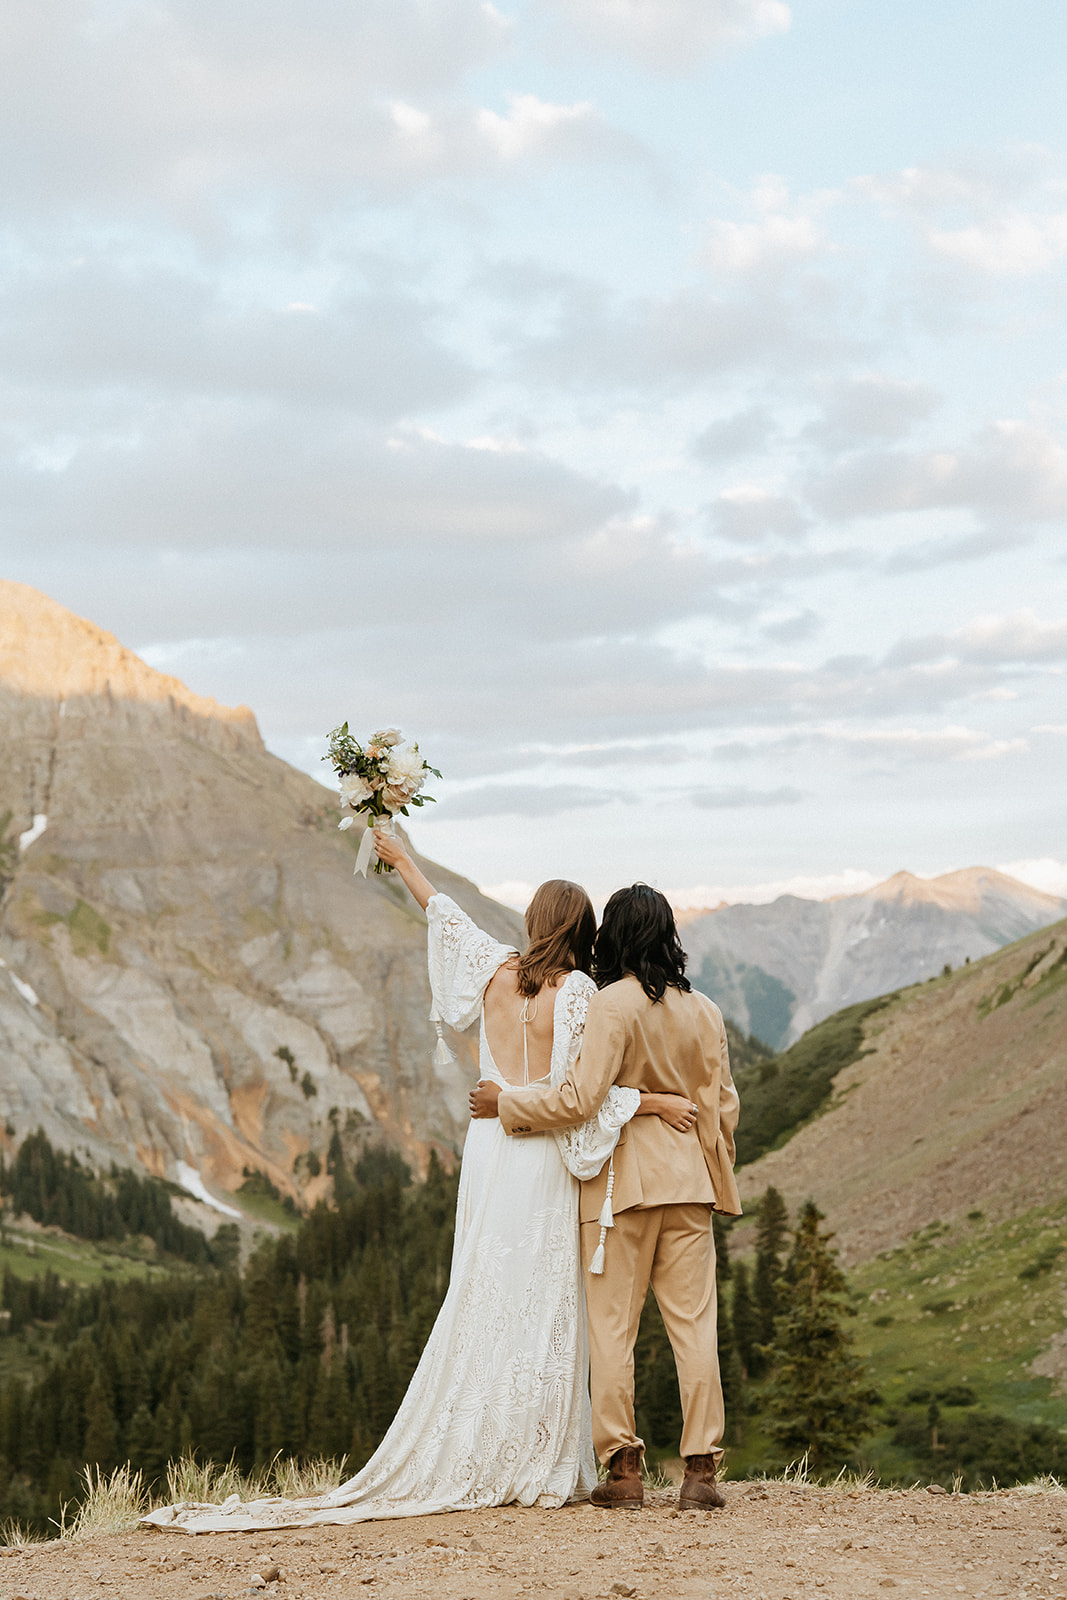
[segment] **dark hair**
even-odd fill
[[[662,1000],[668,986],[688,994],[692,987],[685,975],[686,957],[678,937],[673,911],[665,895],[645,884],[639,883],[615,892],[607,902],[595,944],[593,974],[600,989],[630,973],[637,978],[649,999],[655,1003]]]
[[[595,914],[586,891],[578,885],[567,880],[549,880],[537,889],[528,907],[525,920],[529,942],[526,952],[518,959],[517,986],[521,995],[533,997],[549,981],[573,970],[591,973],[593,947],[596,934]]]

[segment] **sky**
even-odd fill
[[[1067,10],[1060,0],[791,0],[6,0],[0,20],[0,572],[49,593],[200,693],[253,707],[269,748],[318,777],[329,728],[398,725],[445,775],[410,828],[417,847],[518,905],[543,877],[572,876],[599,896],[642,878],[687,904],[859,889],[902,868],[926,875],[983,863],[1067,895],[1067,95]]]

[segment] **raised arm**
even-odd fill
[[[374,836],[375,847],[378,857],[396,870],[422,910],[426,910],[429,901],[437,891],[412,860],[399,837],[376,830]]]

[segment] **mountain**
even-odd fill
[[[773,1183],[792,1206],[812,1195],[836,1231],[846,1262],[864,1261],[899,1245],[919,1230],[983,1214],[999,1223],[1044,1206],[1058,1207],[1058,1227],[1067,1223],[1067,921],[1062,921],[962,969],[911,988],[868,1011],[849,1064],[834,1076],[830,1102],[780,1147],[738,1170],[742,1197],[750,1203]],[[746,1088],[774,1067],[759,1063],[738,1073],[743,1125]]]
[[[220,706],[151,668],[106,633],[28,587],[0,581],[0,1138],[9,1147],[40,1124],[54,1145],[176,1179],[189,1189],[238,1190],[247,1169],[263,1171],[282,1191],[313,1200],[327,1189],[326,1154],[335,1128],[350,1150],[369,1140],[386,1140],[421,1168],[433,1146],[446,1152],[462,1138],[472,1051],[464,1039],[453,1067],[434,1069],[423,919],[398,879],[352,877],[360,827],[341,835],[335,795],[266,751],[251,711]],[[522,937],[521,920],[455,875],[427,862],[426,873],[497,937],[513,943]],[[337,708],[360,725],[376,711],[348,703]]]
[[[903,871],[865,892],[819,902],[786,895],[767,905],[729,905],[689,922],[681,931],[695,985],[716,1000],[738,1027],[779,1048],[797,1038],[818,1021],[844,1007],[921,980],[952,966],[975,960],[1061,918],[1067,910],[1067,901],[1045,894],[992,869],[977,867],[926,880]]]

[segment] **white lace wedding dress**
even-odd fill
[[[496,1119],[471,1121],[464,1148],[449,1289],[405,1397],[381,1445],[360,1472],[329,1494],[295,1500],[275,1498],[210,1505],[184,1503],[154,1511],[144,1520],[167,1530],[198,1532],[345,1523],[516,1503],[555,1508],[596,1484],[588,1392],[585,1306],[578,1250],[577,1182],[566,1164],[583,1176],[599,1170],[640,1099],[636,1090],[613,1089],[596,1119],[579,1128],[509,1139]],[[436,894],[428,904],[429,962],[435,1016],[463,1029],[481,1017],[485,987],[512,951],[480,931],[450,898]],[[574,972],[558,989],[554,1006],[550,1082],[561,1083],[577,1057],[589,998],[596,988],[586,975]],[[480,1076],[505,1083],[488,1049],[483,1022],[480,1040]]]

